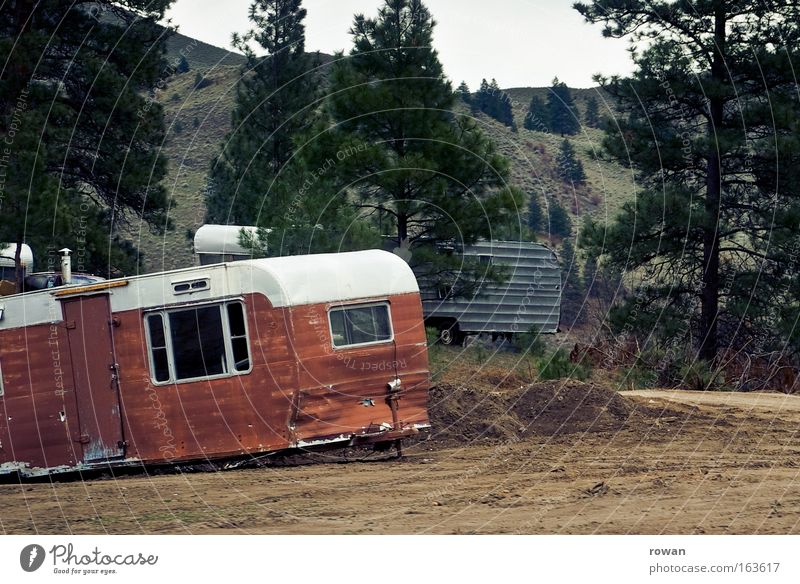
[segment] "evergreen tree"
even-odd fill
[[[305,52],[305,11],[300,0],[254,0],[250,6],[249,20],[255,27],[242,36],[234,35],[233,45],[245,54],[247,60],[236,88],[236,99],[232,117],[232,129],[224,141],[221,152],[213,162],[210,173],[206,222],[247,225],[263,223],[265,227],[276,229],[283,227],[286,211],[299,188],[291,179],[300,179],[301,169],[289,168],[295,148],[293,138],[309,128],[313,122],[315,102],[318,98],[320,79],[312,70],[316,60]],[[257,55],[251,46],[255,43],[264,50],[265,55]],[[299,217],[290,217],[288,222],[297,222]]]
[[[600,119],[598,101],[594,96],[590,96],[586,101],[585,122],[588,127],[597,128],[600,126]]]
[[[562,142],[558,156],[556,158],[559,176],[566,182],[574,184],[582,184],[586,179],[585,173],[582,163],[577,157],[573,146],[566,138]]]
[[[350,188],[355,206],[365,215],[391,223],[396,247],[419,269],[427,269],[432,278],[445,279],[459,272],[460,258],[430,253],[429,243],[457,241],[469,244],[481,237],[489,237],[494,225],[508,223],[521,203],[521,194],[515,189],[504,188],[509,165],[469,117],[452,117],[455,94],[444,77],[437,53],[432,47],[434,23],[428,10],[420,0],[386,0],[375,20],[357,14],[351,32],[355,44],[348,59],[338,60],[331,74],[331,90],[327,105],[334,125],[315,142],[319,160],[338,159],[333,172],[340,188]]]
[[[563,241],[561,253],[561,265],[563,273],[563,285],[561,309],[561,320],[569,327],[584,324],[587,319],[586,311],[583,306],[586,296],[574,247],[571,238],[567,237]]]
[[[478,91],[472,100],[472,107],[473,113],[489,111],[490,97],[491,93],[489,84],[486,79],[482,79]]]
[[[549,225],[550,235],[563,238],[569,237],[572,232],[572,224],[569,216],[566,210],[562,207],[558,201],[554,200],[550,203],[548,210]]]
[[[557,77],[554,80],[547,99],[547,117],[550,130],[563,136],[576,134],[579,130],[580,126],[571,92],[565,83],[559,81]]]
[[[464,103],[471,105],[472,101],[472,96],[469,88],[466,82],[462,81],[456,91],[457,95],[461,98]]]
[[[543,231],[543,221],[544,219],[538,194],[533,191],[530,195],[528,209],[528,226],[532,233],[537,233]]]
[[[746,0],[694,2],[605,0],[575,6],[592,23],[604,23],[607,36],[633,35],[645,48],[635,56],[636,72],[628,79],[601,80],[621,108],[619,128],[610,129],[604,145],[610,154],[633,165],[644,188],[635,201],[625,205],[618,219],[611,226],[590,225],[585,231],[587,244],[619,267],[636,270],[641,280],[635,295],[615,312],[614,322],[620,327],[695,341],[700,359],[714,360],[720,346],[737,346],[746,341],[752,350],[782,347],[785,339],[798,346],[797,316],[800,312],[797,243],[797,218],[800,214],[800,157],[795,70],[800,47],[800,10],[795,2]]]
[[[190,65],[188,61],[185,56],[186,55],[181,55],[179,62],[176,68],[176,73],[181,74],[190,71]]]
[[[529,108],[524,120],[524,128],[533,131],[547,132],[549,129],[546,106],[540,97],[534,94],[529,105]]]
[[[598,269],[597,256],[592,254],[588,254],[584,268],[584,287],[589,297],[600,297],[600,287],[598,281]]]
[[[517,130],[513,115],[513,111],[510,99],[507,94],[500,89],[497,82],[494,78],[491,83],[487,83],[484,78],[479,90],[476,101],[476,109],[512,128],[513,132]]]
[[[166,74],[163,43],[170,32],[158,25],[171,1],[95,0],[91,5],[64,0],[45,0],[38,2],[12,2],[1,8],[0,32],[0,133],[5,139],[0,154],[0,241],[13,244],[30,243],[38,257],[47,257],[47,250],[68,246],[76,251],[77,268],[109,276],[138,268],[135,248],[121,239],[119,226],[141,218],[156,232],[168,227],[167,209],[170,203],[165,189],[159,184],[166,171],[166,162],[160,150],[164,137],[163,111],[155,101],[155,92]]]

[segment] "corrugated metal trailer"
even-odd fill
[[[474,297],[452,297],[442,290],[422,289],[423,310],[427,324],[439,329],[442,344],[458,344],[468,334],[488,333],[509,335],[527,331],[534,325],[542,332],[551,333],[558,331],[562,291],[561,272],[555,253],[542,244],[527,242],[497,241],[483,241],[464,248],[462,253],[466,257],[474,258],[485,265],[504,266],[508,278],[505,283],[497,284],[487,281],[481,284]]]

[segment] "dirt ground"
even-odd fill
[[[157,475],[150,474],[46,483],[0,485],[0,532],[19,534],[107,533],[370,534],[388,533],[651,534],[800,534],[800,397],[777,394],[746,394],[663,391],[617,392],[590,384],[556,382],[528,385],[502,376],[483,386],[438,385],[431,394],[431,413],[434,427],[428,439],[408,445],[402,461],[364,452],[322,454],[251,469]]]

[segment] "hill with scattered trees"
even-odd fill
[[[576,134],[564,136],[541,124],[533,130],[525,126],[532,99],[536,98],[546,105],[553,88],[514,88],[501,90],[492,82],[487,96],[502,104],[503,117],[510,111],[512,118],[494,119],[490,105],[484,105],[485,113],[476,103],[480,95],[478,87],[472,94],[473,104],[458,99],[453,110],[460,116],[474,117],[480,128],[510,162],[510,183],[525,191],[527,199],[519,210],[519,224],[528,226],[529,198],[534,197],[544,212],[535,237],[560,249],[564,227],[558,222],[551,224],[553,206],[566,210],[572,233],[576,233],[586,215],[598,218],[613,216],[634,193],[631,173],[615,162],[599,158],[602,130],[587,124],[585,117],[592,101],[598,106],[600,118],[610,115],[612,105],[608,97],[598,89],[571,89],[578,129]],[[177,68],[156,97],[164,109],[168,130],[163,151],[169,163],[166,184],[176,202],[170,213],[176,228],[164,235],[155,236],[145,232],[133,234],[143,252],[147,271],[172,269],[192,264],[191,236],[206,218],[205,194],[209,169],[230,129],[236,91],[245,59],[242,55],[177,34],[168,43],[169,59]],[[585,180],[577,182],[564,178],[564,165],[558,160],[566,139],[585,175]],[[188,70],[177,72],[182,50],[189,65]],[[333,59],[331,55],[319,54],[319,60],[323,65]]]

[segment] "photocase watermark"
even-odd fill
[[[158,393],[154,387],[148,385],[146,388],[151,407],[154,413],[154,422],[153,427],[161,436],[164,442],[159,447],[159,451],[167,462],[171,462],[177,458],[177,453],[174,435],[168,421],[159,397]]]
[[[39,544],[29,544],[20,551],[20,568],[26,572],[34,572],[42,568],[49,556],[51,563],[53,574],[88,575],[109,575],[118,573],[118,567],[149,566],[155,566],[159,560],[159,556],[140,552],[106,553],[96,546],[92,549],[85,552],[76,550],[72,542],[65,545],[59,544],[53,546],[47,551]]]
[[[364,153],[367,149],[367,143],[360,143],[356,145],[350,145],[337,151],[333,157],[329,157],[317,168],[311,171],[304,181],[297,194],[290,203],[284,216],[284,222],[289,225],[293,220],[295,215],[311,189],[334,168],[340,163],[357,154]]]
[[[34,572],[40,568],[45,561],[46,555],[44,548],[37,544],[30,544],[23,548],[20,554],[20,567],[26,572]]]
[[[1,211],[5,198],[6,184],[10,174],[10,168],[12,161],[12,149],[16,136],[22,127],[23,123],[23,115],[28,108],[28,102],[29,90],[25,87],[17,97],[9,121],[8,128],[0,146],[0,209]]]
[[[73,255],[75,264],[74,270],[77,272],[85,272],[87,259],[86,240],[89,216],[92,206],[88,198],[84,198],[81,202],[79,207],[80,213],[76,224],[75,241],[76,249]]]

